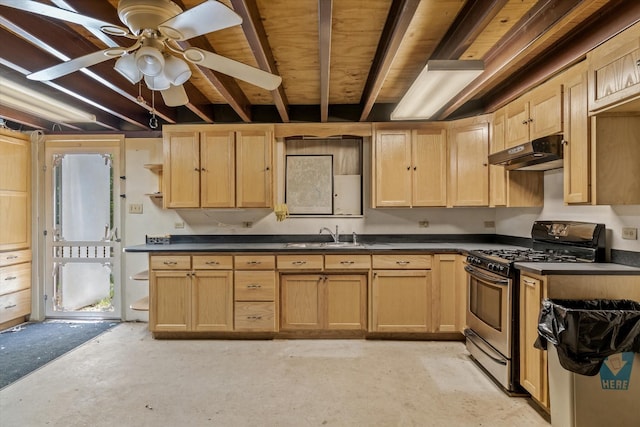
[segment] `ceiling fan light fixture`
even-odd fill
[[[170,88],[170,82],[168,78],[162,73],[155,76],[145,75],[144,78],[145,83],[150,90],[157,91],[161,91],[166,90]]]
[[[157,48],[150,46],[143,46],[136,52],[135,56],[137,68],[146,76],[158,76],[162,71],[165,63],[163,55]]]
[[[187,81],[191,76],[191,70],[186,62],[176,57],[168,54],[165,60],[164,75],[167,77],[171,84],[175,86],[181,85]]]
[[[114,65],[114,69],[133,84],[138,83],[142,79],[143,75],[136,65],[136,59],[134,55],[129,54],[125,54],[118,59]]]
[[[461,91],[484,71],[484,62],[480,60],[430,60],[390,115],[391,120],[418,120],[431,119],[455,97]]]

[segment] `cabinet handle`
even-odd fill
[[[18,278],[15,276],[9,276],[4,279],[6,281],[12,280],[16,280]]]
[[[339,262],[344,265],[350,265],[354,264],[354,261],[350,260],[347,260]]]
[[[166,265],[177,265],[177,262],[175,261],[164,261],[163,264]]]
[[[258,265],[262,263],[259,261],[249,261],[248,260],[247,265]]]
[[[266,171],[269,171],[270,169],[271,168],[267,166],[266,169]]]
[[[16,255],[9,255],[11,256],[7,256],[6,259],[7,260],[11,260],[16,259],[19,257]]]
[[[524,281],[525,285],[530,286],[535,286],[536,284],[536,282],[530,280],[524,279],[523,278],[523,283]]]
[[[257,289],[261,288],[261,285],[259,284],[249,284],[248,286],[247,284],[247,289]]]
[[[257,315],[255,316],[247,316],[247,319],[250,320],[258,320],[262,319],[262,316]]]
[[[640,67],[640,60],[639,58],[636,62],[636,66]]]
[[[302,265],[306,264],[306,261],[293,261],[292,264],[295,265]]]
[[[396,261],[396,264],[405,266],[406,265],[410,264],[410,261]]]
[[[562,145],[568,145],[569,143],[568,141],[563,139],[561,142]]]
[[[410,170],[412,168],[409,166],[407,166],[407,170]]]
[[[217,265],[221,264],[217,261],[208,261],[204,263],[207,265]]]
[[[483,166],[486,167],[488,166],[488,163],[484,162],[486,163],[483,163]]]
[[[525,125],[528,123],[528,120],[524,120],[523,122],[522,120],[522,124]]]
[[[5,309],[9,309],[13,308],[17,306],[17,304],[12,304],[4,307]]]
[[[201,168],[200,171],[205,172],[207,171],[206,168]]]

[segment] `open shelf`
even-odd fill
[[[141,271],[131,276],[130,278],[133,280],[145,281],[149,279],[149,271],[147,270],[143,270],[145,271]]]
[[[149,298],[150,297],[146,296],[131,304],[130,307],[132,310],[141,311],[149,311]]]
[[[163,196],[162,191],[163,166],[164,164],[158,163],[147,163],[149,164],[144,164],[144,168],[149,170],[153,173],[158,176],[158,191],[153,193],[146,193],[146,197],[147,196],[154,200],[162,199]]]
[[[144,168],[145,168],[157,174],[161,174],[163,170],[163,164],[153,163],[151,164],[144,164]]]

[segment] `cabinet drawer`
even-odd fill
[[[27,289],[31,287],[31,263],[24,263],[11,266],[0,268],[0,295],[2,295],[24,289]]]
[[[21,316],[24,316],[30,313],[31,309],[31,289],[25,289],[20,291],[0,296],[0,323],[3,323]]]
[[[306,270],[310,269],[317,270],[322,270],[323,266],[323,255],[279,255],[277,258],[277,268],[280,270]]]
[[[236,271],[234,284],[236,301],[275,301],[275,271]]]
[[[225,270],[229,270],[233,268],[233,257],[230,255],[194,255],[192,258],[193,270],[204,270],[213,269],[217,270],[221,269]]]
[[[275,267],[275,257],[271,255],[238,255],[234,257],[235,259],[235,270],[273,270]]]
[[[430,269],[432,256],[430,255],[412,255],[408,254],[404,255],[389,254],[385,255],[373,255],[373,269]]]
[[[235,302],[235,331],[275,331],[276,327],[275,304],[274,302]]]
[[[150,268],[153,270],[183,270],[191,268],[191,257],[187,255],[182,255],[178,256],[174,255],[163,255],[161,256],[155,255],[151,256],[150,263]]]
[[[370,269],[371,265],[371,259],[369,255],[350,255],[325,255],[325,267],[327,270],[336,269],[349,269],[353,270],[358,269]]]
[[[0,253],[0,267],[9,265],[22,263],[31,261],[32,257],[32,253],[30,249],[25,250],[21,250],[5,252]]]

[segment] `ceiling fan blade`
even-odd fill
[[[203,66],[268,90],[274,90],[283,82],[281,77],[214,53],[197,48],[192,47],[184,50],[184,58],[191,62]]]
[[[205,2],[183,12],[174,17],[169,19],[158,26],[161,33],[172,39],[181,41],[212,32],[233,26],[238,25],[242,23],[242,18],[232,10],[217,1],[205,1]]]
[[[126,49],[119,47],[115,47],[91,53],[56,65],[27,75],[28,79],[39,81],[45,81],[52,80],[90,66],[121,56]]]
[[[5,6],[61,20],[78,24],[87,27],[100,29],[111,34],[122,35],[126,35],[130,33],[127,28],[116,25],[80,14],[56,7],[34,1],[26,0],[0,0],[0,6]]]
[[[179,106],[187,104],[189,100],[183,85],[175,86],[170,84],[170,88],[162,91],[161,92],[165,105],[171,107]]]

